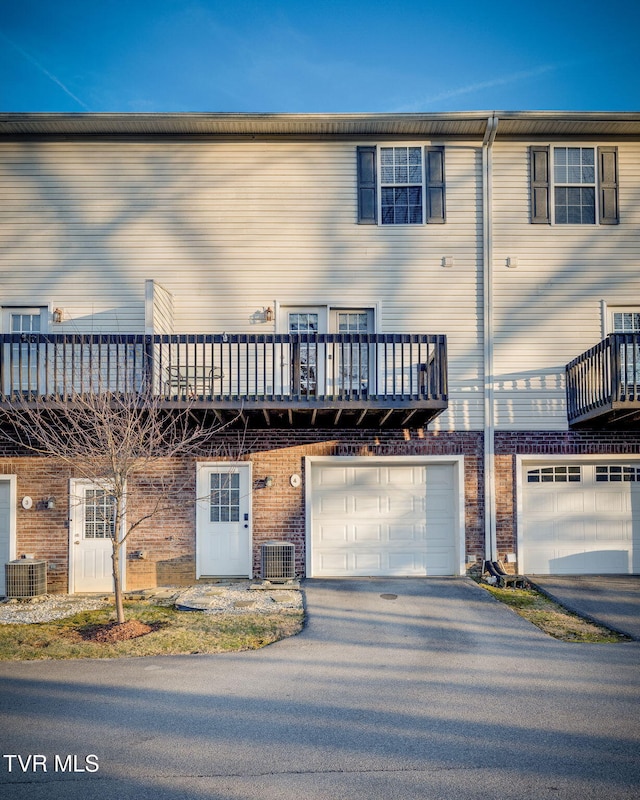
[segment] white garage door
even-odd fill
[[[640,571],[640,464],[612,462],[593,464],[567,463],[539,466],[525,465],[523,479],[523,530],[520,557],[522,571],[531,574],[626,574]]]
[[[454,466],[450,464],[386,464],[382,461],[365,464],[314,464],[311,469],[311,521],[312,551],[311,574],[315,577],[366,576],[415,576],[456,574],[456,514]]]

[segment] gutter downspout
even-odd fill
[[[482,182],[483,188],[482,203],[483,225],[483,335],[484,387],[484,490],[485,512],[485,559],[497,560],[497,553],[496,499],[495,488],[495,424],[494,401],[494,319],[493,296],[493,228],[492,212],[493,168],[492,147],[496,137],[499,120],[495,113],[488,119],[482,146]]]

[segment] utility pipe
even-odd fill
[[[482,171],[483,261],[483,366],[484,388],[484,489],[485,511],[485,559],[490,560],[497,560],[496,500],[495,487],[495,421],[494,398],[494,320],[493,297],[493,222],[492,218],[493,160],[492,147],[496,137],[499,121],[495,113],[488,118],[482,146]]]

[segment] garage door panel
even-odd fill
[[[363,542],[382,542],[383,538],[382,527],[378,524],[367,524],[360,523],[352,528],[353,532],[351,538],[354,543]]]
[[[426,532],[425,526],[420,525],[414,526],[398,525],[388,525],[388,539],[390,544],[413,542],[420,543],[424,541]]]
[[[324,524],[319,526],[318,531],[319,536],[318,537],[321,543],[332,543],[330,544],[341,542],[346,543],[348,540],[349,530],[347,525],[333,524]]]
[[[394,575],[409,575],[424,574],[424,558],[418,556],[411,550],[406,552],[395,552],[389,554],[387,565],[389,574]]]
[[[626,495],[617,491],[608,491],[604,492],[600,492],[595,495],[595,510],[599,512],[607,512],[609,511],[622,513],[630,510],[630,494]]]
[[[578,512],[584,513],[586,508],[585,497],[584,492],[564,492],[556,497],[556,512],[559,514],[569,514]]]
[[[454,469],[451,465],[439,466],[431,483],[431,465],[378,465],[348,466],[312,465],[311,476],[311,528],[312,574],[318,577],[348,575],[400,575],[452,574],[456,573]],[[429,538],[434,548],[433,557],[427,547]]]
[[[332,552],[326,553],[322,552],[318,554],[319,568],[324,574],[338,576],[348,574],[349,567],[347,553]]]
[[[612,467],[591,463],[584,463],[579,466],[572,465],[571,481],[561,482],[562,470],[568,471],[568,467],[554,466],[551,482],[541,483],[550,477],[549,468],[525,469],[523,488],[523,500],[522,569],[529,574],[625,574],[633,571],[634,538],[640,526],[640,481],[609,481],[608,476],[617,474]],[[547,474],[541,476],[540,483],[527,483],[527,476],[546,470]]]
[[[340,487],[347,485],[347,470],[343,468],[337,468],[333,469],[327,468],[319,468],[314,475],[315,482],[318,486],[333,487],[339,486]]]
[[[381,480],[381,470],[374,468],[362,468],[358,469],[352,469],[351,472],[349,483],[355,487],[375,487],[380,486]]]
[[[384,512],[388,513],[388,498],[369,494],[360,494],[355,496],[354,495],[353,509],[352,513],[359,516],[369,514],[380,514]]]
[[[427,567],[426,572],[428,576],[434,576],[451,574],[450,552],[449,548],[439,548],[431,546],[427,548]]]
[[[320,512],[323,514],[347,514],[347,499],[342,495],[328,493],[324,493],[319,498],[319,502]]]
[[[409,485],[420,485],[424,484],[424,467],[394,467],[385,469],[386,481],[389,485],[397,485],[403,487]]]

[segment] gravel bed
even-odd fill
[[[0,602],[0,624],[23,624],[47,622],[67,617],[82,611],[95,610],[108,605],[108,600],[102,597],[79,597],[67,595],[44,595],[28,600],[8,601]]]
[[[303,610],[302,594],[300,590],[280,589],[276,590],[260,589],[251,589],[249,582],[227,586],[214,584],[191,587],[180,594],[175,603],[176,607],[188,610],[196,610],[211,613],[239,614],[244,613],[275,613],[282,611]]]
[[[175,589],[175,606],[181,609],[199,611],[215,614],[272,613],[303,610],[302,592],[298,590],[281,589],[275,590],[251,589],[248,582],[228,585],[211,584],[199,585],[183,590]],[[96,610],[109,605],[110,599],[102,596],[93,597],[69,595],[45,595],[27,600],[17,600],[0,601],[0,624],[25,624],[46,622],[67,617],[82,611]],[[153,591],[142,593],[151,602],[154,598]]]

